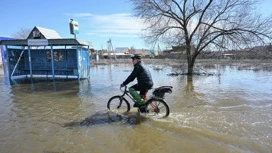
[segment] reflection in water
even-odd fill
[[[141,117],[138,113],[133,113],[119,114],[109,111],[105,112],[97,112],[89,117],[81,121],[65,123],[64,126],[64,127],[68,127],[85,126],[91,126],[108,124],[116,122],[121,122],[125,124],[133,125],[137,125],[141,123],[142,121],[146,119],[146,118]]]
[[[193,76],[187,76],[187,80],[186,89],[187,92],[193,92],[194,91],[193,80]]]

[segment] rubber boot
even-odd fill
[[[129,88],[129,92],[133,98],[137,101],[137,103],[136,102],[134,106],[137,107],[137,104],[138,102],[138,106],[140,103],[140,105],[145,104],[146,101],[143,99],[141,97],[133,88]]]
[[[140,95],[142,99],[144,99],[146,102],[147,100],[146,94],[141,94],[143,95]]]
[[[140,106],[139,108],[141,112],[141,113],[145,113],[149,112],[146,106],[144,105]],[[141,94],[141,96],[140,94],[141,98],[145,100],[146,102],[147,100],[146,94]]]

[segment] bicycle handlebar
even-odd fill
[[[123,91],[122,88],[125,87],[125,91],[127,87],[125,86],[120,86],[120,90]]]
[[[120,85],[120,89],[123,93],[124,96],[127,91],[127,86],[123,86],[123,87],[121,86]],[[125,89],[123,91],[122,88],[124,87]]]

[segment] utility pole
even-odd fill
[[[113,48],[112,43],[110,38],[107,42],[108,44],[108,55],[111,60],[111,56],[113,52],[114,55],[114,57],[116,61],[116,56],[114,51],[113,50]]]

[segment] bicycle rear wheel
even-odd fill
[[[129,112],[130,110],[130,105],[128,101],[124,98],[121,96],[115,96],[111,98],[110,98],[107,104],[107,108],[111,111],[119,114],[122,113]]]
[[[170,113],[170,109],[168,105],[164,100],[160,99],[152,99],[148,101],[147,109],[147,113],[149,116],[153,116],[157,118],[166,118]]]

